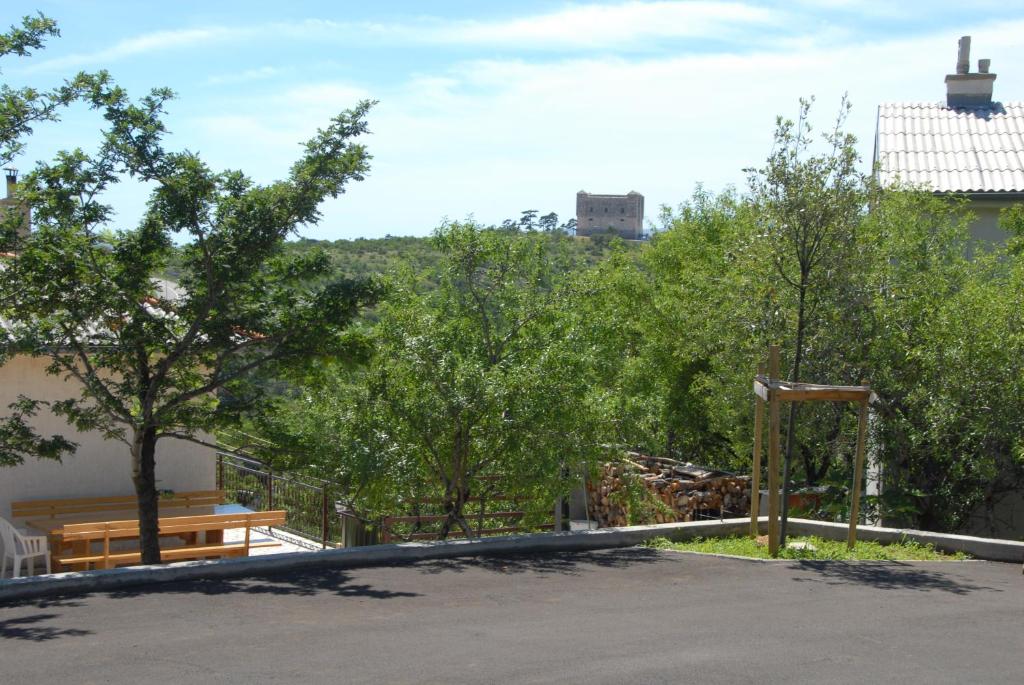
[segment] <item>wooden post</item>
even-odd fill
[[[780,444],[780,403],[776,393],[772,391],[769,395],[769,441],[768,490],[769,504],[768,508],[769,524],[769,552],[772,557],[777,557],[779,548],[779,466]],[[779,378],[779,357],[780,349],[778,345],[772,345],[769,349],[768,378],[773,381]]]
[[[750,500],[751,514],[750,536],[756,538],[759,533],[758,521],[760,504],[759,499],[763,426],[764,402],[759,396],[755,396],[755,406],[751,492]],[[758,368],[758,375],[765,375],[765,363],[759,363]]]
[[[868,413],[868,399],[863,399],[860,405],[858,438],[856,446],[856,451],[849,520],[848,542],[848,548],[852,550],[855,546],[857,529],[856,529],[859,518],[859,502],[862,484],[862,473],[864,468],[865,448]]]

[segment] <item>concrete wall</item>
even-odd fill
[[[77,452],[60,462],[31,459],[19,466],[0,469],[0,516],[10,518],[10,501],[134,494],[128,447],[120,442],[106,440],[96,432],[78,433],[61,419],[42,410],[35,420],[36,429],[44,435],[60,434],[79,444]],[[156,474],[159,488],[180,491],[215,489],[215,456],[213,450],[185,441],[165,439],[158,443]],[[35,399],[58,400],[77,396],[77,384],[45,373],[46,359],[19,357],[0,367],[0,415],[6,415],[8,405],[21,394]]]
[[[994,511],[994,519],[995,529],[991,530],[987,524],[984,508],[980,507],[974,511],[961,532],[968,535],[986,536],[997,538],[1024,541],[1024,493],[1009,493],[996,503]]]
[[[1005,243],[1010,234],[998,226],[999,213],[1002,209],[1010,206],[1015,203],[1007,201],[975,199],[969,205],[970,209],[976,216],[970,227],[970,233],[973,241],[1001,245]]]

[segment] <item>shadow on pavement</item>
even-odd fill
[[[154,595],[223,595],[227,594],[313,596],[321,594],[330,594],[340,597],[358,597],[374,599],[387,599],[418,596],[418,593],[378,589],[368,584],[355,584],[350,582],[350,575],[340,570],[319,569],[307,571],[229,578],[216,578],[133,586],[114,591],[101,591],[6,603],[2,607],[31,606],[42,608],[57,606],[78,606],[81,602],[73,601],[91,597],[108,597],[116,599],[123,599]]]
[[[320,594],[331,594],[341,597],[362,597],[374,599],[387,599],[418,596],[418,593],[377,589],[368,584],[352,584],[349,575],[342,570],[321,569],[280,574],[251,576],[238,578],[206,579],[158,584],[125,589],[104,594],[113,598],[128,598],[143,595],[166,594],[195,594],[216,595],[229,594],[314,596]]]
[[[468,569],[478,569],[505,574],[530,572],[544,574],[578,575],[588,567],[615,568],[622,568],[639,563],[649,563],[664,559],[656,549],[633,547],[597,552],[560,553],[455,558],[412,563],[412,567],[431,574],[446,572],[460,573]]]
[[[91,631],[76,629],[67,629],[46,625],[37,625],[43,622],[61,618],[59,614],[51,613],[40,613],[0,621],[0,639],[23,640],[37,642],[43,642],[65,637],[75,637],[89,635]]]
[[[1002,592],[1001,589],[964,582],[951,574],[930,569],[926,569],[902,562],[892,561],[865,562],[815,561],[799,561],[788,567],[794,570],[815,574],[819,577],[797,577],[793,579],[797,582],[823,582],[830,585],[865,585],[884,590],[902,590],[939,591],[962,595],[978,591]]]

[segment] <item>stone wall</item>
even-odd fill
[[[626,239],[637,240],[643,238],[644,197],[635,191],[624,195],[613,195],[591,194],[581,190],[577,195],[576,209],[577,213],[577,235],[586,237],[611,231]]]

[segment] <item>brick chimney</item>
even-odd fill
[[[978,61],[978,73],[970,73],[970,54],[971,36],[962,36],[959,41],[958,56],[955,74],[946,75],[945,80],[947,91],[947,106],[953,108],[971,108],[988,107],[992,105],[993,85],[996,75],[989,72],[990,60],[985,58]]]

